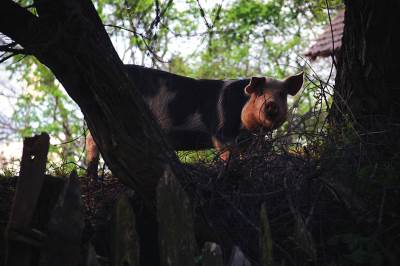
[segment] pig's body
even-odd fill
[[[232,80],[216,80],[194,79],[173,74],[166,72],[134,65],[126,65],[127,72],[136,86],[141,92],[150,109],[168,138],[175,150],[196,150],[214,147],[220,150],[227,144],[233,142],[241,130],[250,132],[260,126],[271,130],[279,126],[286,120],[287,110],[287,94],[295,95],[301,87],[303,80],[302,74],[290,77],[284,81],[267,78],[259,78]]]
[[[162,71],[156,70],[134,65],[127,65],[127,70],[135,85],[141,92],[150,109],[164,131],[173,147],[177,150],[195,150],[211,148],[216,140],[225,143],[233,141],[238,134],[242,127],[241,118],[241,113],[243,108],[249,97],[245,94],[244,89],[251,79],[223,81],[219,80],[199,80],[181,76]]]

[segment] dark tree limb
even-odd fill
[[[34,46],[35,34],[40,28],[38,18],[30,12],[12,1],[2,1],[0,4],[1,7],[0,12],[0,31],[12,39],[16,42],[22,45],[30,46]],[[44,30],[44,28],[41,29]]]

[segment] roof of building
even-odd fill
[[[342,42],[342,38],[344,26],[344,10],[341,10],[332,21],[331,24],[327,25],[323,33],[319,36],[315,42],[308,50],[304,55],[308,57],[312,60],[314,60],[318,57],[325,57],[329,56],[333,54],[341,48]]]

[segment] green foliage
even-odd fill
[[[213,149],[207,149],[209,150],[193,151],[177,151],[178,158],[179,158],[181,162],[189,164],[192,163],[200,162],[207,163],[214,161],[217,157],[218,156],[217,152]]]
[[[222,9],[214,20],[213,28],[208,38],[208,47],[200,53],[202,61],[197,69],[198,75],[202,77],[233,78],[240,76],[261,75],[263,74],[281,78],[286,74],[295,72],[305,64],[296,58],[296,54],[302,54],[310,40],[309,35],[321,23],[328,19],[323,9],[324,5],[312,6],[307,1],[284,1],[234,0],[227,7]],[[214,8],[210,14],[216,13]],[[317,9],[312,11],[311,8]]]
[[[18,175],[18,171],[17,169],[13,167],[5,166],[3,165],[0,169],[0,181],[4,180],[11,177],[16,176]]]
[[[71,172],[76,171],[78,176],[86,176],[86,172],[84,168],[79,167],[76,163],[72,161],[66,162],[55,162],[50,160],[48,163],[47,169],[47,173],[51,175],[61,177],[65,177],[70,176]]]

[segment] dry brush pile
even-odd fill
[[[246,152],[234,157],[227,163],[216,162],[207,164],[196,164],[188,166],[189,180],[184,184],[192,197],[193,205],[199,216],[218,239],[213,240],[222,244],[228,254],[231,247],[238,244],[252,262],[259,261],[260,255],[259,241],[261,228],[260,221],[260,210],[263,203],[266,208],[273,245],[274,262],[285,265],[398,265],[399,261],[400,247],[399,243],[400,231],[400,192],[398,166],[392,165],[382,167],[375,164],[361,164],[366,155],[362,148],[363,144],[357,141],[358,132],[351,126],[343,131],[333,130],[328,122],[329,91],[321,80],[311,79],[309,84],[314,87],[315,106],[303,115],[292,115],[284,131],[267,135],[261,132],[250,138],[241,139],[247,148]]]

